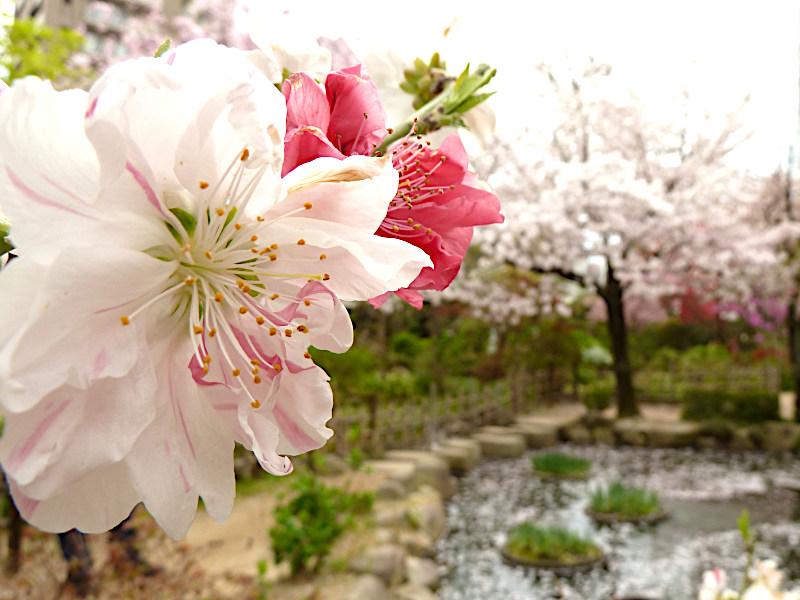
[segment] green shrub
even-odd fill
[[[600,411],[605,410],[611,405],[611,401],[615,393],[615,387],[612,385],[596,385],[589,388],[583,392],[583,402],[586,407],[591,410],[596,410]]]
[[[534,468],[539,473],[555,475],[565,477],[578,477],[586,475],[591,468],[591,460],[555,452],[542,455],[532,457],[531,461]]]
[[[759,392],[691,389],[684,392],[682,419],[694,421],[709,421],[717,419],[726,419],[741,424],[758,423],[779,418],[777,395],[773,393]]]
[[[330,551],[334,542],[345,530],[353,524],[353,515],[362,514],[372,509],[373,495],[369,493],[352,494],[338,488],[329,488],[311,475],[298,476],[292,486],[296,494],[288,504],[276,506],[275,513],[276,524],[269,530],[276,564],[288,560],[292,574],[317,570]]]
[[[563,528],[555,526],[539,527],[526,521],[509,532],[506,548],[512,555],[532,560],[542,560],[568,563],[600,556],[601,551],[591,540],[575,534]]]
[[[597,513],[617,515],[623,517],[641,517],[661,513],[661,505],[657,493],[643,489],[627,487],[617,481],[605,489],[600,488],[593,491],[590,498],[590,508]]]

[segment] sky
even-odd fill
[[[736,162],[755,171],[769,172],[786,162],[789,147],[797,138],[800,8],[799,0],[762,0],[758,2],[734,2],[715,0],[673,0],[666,2],[635,0],[579,0],[512,2],[506,0],[446,2],[407,0],[394,7],[357,2],[347,4],[348,9],[331,8],[331,3],[308,2],[292,4],[290,10],[301,15],[305,26],[329,36],[339,35],[366,45],[392,45],[407,56],[428,56],[434,50],[442,50],[450,69],[457,69],[467,61],[488,63],[499,69],[493,86],[498,92],[491,101],[496,113],[499,133],[513,133],[538,120],[528,107],[533,92],[531,72],[535,64],[590,55],[610,63],[641,97],[664,98],[687,85],[697,103],[715,111],[732,111],[749,94],[750,100],[743,116],[753,138],[737,153]],[[442,33],[449,28],[447,39]]]

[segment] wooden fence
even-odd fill
[[[541,406],[567,399],[579,401],[578,390],[567,371],[514,372],[505,380],[453,396],[440,396],[433,390],[426,396],[413,401],[376,406],[372,414],[365,405],[351,407],[345,402],[338,402],[334,416],[329,424],[336,434],[326,447],[342,455],[357,447],[374,455],[389,449],[426,447],[449,436],[465,435],[486,424],[502,424],[511,422],[515,415],[530,411],[535,406]],[[680,402],[683,390],[694,388],[778,392],[780,388],[780,369],[773,365],[759,365],[729,370],[679,370],[668,372],[638,372],[633,376],[640,400]]]
[[[414,401],[377,406],[375,412],[371,414],[365,405],[349,410],[345,402],[338,408],[329,424],[336,434],[327,446],[340,454],[348,454],[354,447],[376,454],[388,449],[426,447],[449,436],[466,435],[482,425],[510,423],[516,414],[530,410],[535,405],[553,396],[548,375],[541,373],[532,374],[519,373],[503,381],[475,388],[468,392],[450,396],[440,396],[433,391],[427,396]]]

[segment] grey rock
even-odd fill
[[[563,430],[563,436],[569,441],[578,444],[589,444],[592,440],[592,435],[589,429],[583,425],[579,424],[575,424],[565,427]]]
[[[407,521],[415,530],[423,533],[433,540],[438,539],[444,531],[446,523],[446,518],[444,505],[440,495],[434,489],[426,490],[422,489],[410,495],[406,515]]]
[[[358,573],[369,574],[376,576],[389,586],[395,585],[404,579],[406,551],[402,546],[395,544],[382,544],[367,548],[350,562],[350,569]]]
[[[406,495],[408,491],[404,485],[398,480],[390,478],[386,478],[381,482],[376,491],[376,498],[384,500],[397,500],[402,499]]]
[[[529,448],[543,448],[552,446],[558,443],[559,435],[559,427],[553,424],[518,421],[509,427],[515,432],[520,433],[524,437]]]
[[[438,588],[440,583],[441,578],[438,566],[436,563],[429,559],[412,556],[408,556],[405,563],[406,575],[406,580],[409,584],[422,586],[434,590]]]
[[[411,486],[429,485],[435,488],[446,498],[451,497],[456,490],[451,479],[450,467],[447,462],[432,452],[408,450],[394,450],[386,453],[386,457],[391,460],[406,461],[412,462],[415,466],[415,470]]]
[[[613,430],[611,427],[603,426],[597,426],[591,430],[592,440],[595,442],[610,445],[614,445],[616,442],[616,438]]]
[[[396,597],[400,600],[438,600],[438,597],[429,589],[423,586],[410,584],[406,584],[399,587],[395,590]]]
[[[371,574],[365,574],[358,577],[355,581],[344,593],[344,600],[381,600],[389,597],[389,591],[387,585],[381,578]]]
[[[414,531],[405,529],[398,533],[396,541],[404,546],[411,555],[423,558],[432,558],[435,556],[434,547],[434,542],[429,535],[420,531]]]
[[[480,444],[481,454],[488,457],[503,457],[507,458],[518,457],[522,455],[526,448],[526,442],[522,435],[515,433],[508,428],[505,433],[493,433],[484,431],[473,434],[472,438]]]

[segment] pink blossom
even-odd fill
[[[419,290],[443,290],[452,282],[458,272],[472,237],[474,226],[502,222],[497,196],[477,186],[477,177],[468,170],[468,157],[458,136],[447,137],[438,149],[432,148],[429,142],[411,136],[390,147],[393,166],[401,176],[398,191],[388,208],[387,214],[376,233],[381,237],[401,239],[424,250],[432,260],[434,266],[425,268],[409,286],[370,299],[377,308],[393,293],[418,309],[422,306],[423,298]],[[360,65],[330,73],[325,80],[325,92],[308,74],[296,73],[283,83],[283,93],[287,102],[287,131],[285,141],[284,176],[297,166],[321,156],[343,158],[347,155],[372,153],[386,135],[386,117],[375,86]]]

